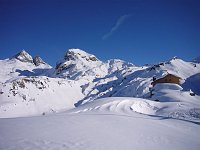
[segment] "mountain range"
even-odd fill
[[[69,49],[64,55],[62,59],[58,61],[54,67],[43,61],[41,57],[37,56],[33,58],[30,54],[24,50],[9,58],[4,60],[0,60],[0,65],[1,69],[0,74],[0,117],[4,118],[11,117],[17,117],[34,115],[38,115],[66,111],[92,102],[101,98],[114,97],[132,97],[143,98],[150,101],[166,102],[187,103],[188,106],[185,113],[181,107],[180,112],[184,112],[185,117],[194,118],[200,115],[200,109],[199,104],[200,96],[200,89],[199,85],[200,81],[200,65],[198,59],[188,62],[176,57],[166,61],[151,65],[137,66],[119,59],[114,59],[103,62],[93,55],[79,49]],[[152,87],[152,83],[154,78],[158,79],[168,74],[172,74],[181,78],[181,82],[180,85],[166,83]],[[187,114],[195,107],[199,108],[195,110],[196,115],[195,117]],[[169,111],[167,115],[176,115]],[[192,97],[190,92],[195,93]],[[159,114],[164,114],[167,112],[163,111],[163,112]],[[177,107],[174,112],[178,109]]]
[[[24,149],[51,150],[55,149],[64,150],[101,150],[112,149],[116,150],[133,149],[143,150],[150,149],[157,150],[164,149],[162,150],[174,149],[178,150],[199,149],[200,129],[200,65],[198,57],[191,61],[185,61],[177,57],[155,64],[147,64],[143,66],[139,66],[117,59],[102,61],[95,56],[79,49],[69,49],[63,56],[62,60],[58,60],[54,67],[51,66],[38,56],[33,57],[24,50],[4,60],[0,60],[0,150],[20,150]]]

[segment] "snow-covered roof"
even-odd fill
[[[182,78],[177,75],[172,73],[166,72],[168,73],[163,74],[160,78],[156,78],[156,80],[154,81],[167,77],[165,76],[171,75],[181,79]]]

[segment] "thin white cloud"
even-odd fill
[[[120,26],[121,25],[122,25],[125,20],[131,16],[132,15],[128,14],[126,15],[120,16],[115,24],[111,29],[110,32],[109,32],[104,35],[103,35],[102,39],[104,40],[111,36]]]

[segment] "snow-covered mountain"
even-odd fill
[[[200,81],[198,77],[194,78],[193,76],[197,76],[200,72],[200,65],[192,62],[186,62],[182,60],[177,58],[175,58],[171,59],[171,60],[150,66],[134,67],[130,67],[122,70],[118,72],[117,77],[118,78],[113,78],[109,80],[111,78],[106,78],[104,83],[101,79],[92,90],[91,93],[95,93],[89,95],[84,99],[84,103],[88,101],[92,101],[95,99],[105,97],[142,97],[149,98],[150,90],[151,86],[152,87],[151,83],[153,82],[153,78],[159,78],[167,74],[173,74],[178,76],[181,77],[181,81],[184,88],[183,90],[187,91],[191,89],[197,93],[198,94],[200,94],[200,89],[196,86],[194,87],[191,83],[191,82],[200,83]],[[190,77],[194,80],[196,81],[191,81]],[[114,73],[112,77],[116,77]]]
[[[0,74],[0,82],[5,83],[5,82],[9,82],[18,78],[29,76],[37,76],[42,74],[53,67],[46,63],[39,57],[38,56],[33,59],[31,55],[29,54],[24,50],[23,50],[21,51],[12,57],[4,60],[0,60],[0,65],[1,69]]]
[[[127,63],[121,60],[108,60],[107,62],[103,62],[98,59],[97,57],[82,50],[78,49],[69,49],[65,54],[63,59],[57,62],[57,64],[54,72],[53,77],[59,77],[66,78],[74,80],[84,79],[91,80],[91,81],[97,78],[102,78],[106,76],[110,75],[115,72],[118,71],[122,70],[134,65],[130,63]]]
[[[12,57],[16,59],[17,59],[22,62],[26,62],[33,63],[33,59],[31,55],[30,55],[24,50],[23,50],[17,54]]]
[[[198,98],[199,100],[200,91],[197,83],[200,83],[200,64],[195,62],[187,62],[175,57],[168,61],[153,65],[137,66],[118,59],[109,60],[105,62],[101,61],[95,56],[79,49],[69,49],[61,60],[57,62],[55,68],[52,68],[38,56],[34,58],[24,50],[9,59],[3,60],[0,61],[0,66],[3,68],[0,73],[1,86],[0,103],[0,111],[1,117],[24,116],[55,112],[71,109],[93,101],[100,98],[111,97],[135,97],[147,99],[151,101],[158,100],[162,102],[181,101],[184,103],[185,99],[194,99],[195,103]],[[174,86],[165,85],[160,88],[152,88],[151,84],[154,78],[159,78],[169,73],[181,77],[181,88],[174,90]],[[191,92],[195,92],[196,95],[187,97]],[[155,94],[152,95],[152,89]]]
[[[171,60],[152,65],[138,66],[117,59],[109,60],[105,62],[101,61],[95,56],[79,49],[70,49],[65,53],[63,58],[53,68],[42,60],[39,56],[33,57],[24,50],[8,59],[0,60],[0,149],[4,150],[11,149],[19,150],[24,149],[59,149],[63,150],[70,149],[80,149],[95,150],[114,149],[118,150],[131,149],[167,149],[185,150],[190,149],[199,150],[200,114],[200,63],[195,61],[187,62],[174,56]],[[151,83],[157,79],[164,77],[169,74],[172,74],[181,79],[180,85],[172,83],[160,83],[153,86]]]

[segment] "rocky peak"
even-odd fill
[[[81,76],[81,75],[89,73],[90,74],[96,74],[93,72],[95,71],[91,69],[94,68],[98,66],[103,65],[103,62],[102,62],[96,58],[97,57],[84,51],[79,49],[69,49],[65,54],[63,59],[57,62],[55,70],[56,74],[56,75],[69,76],[67,75],[74,76],[77,74],[77,77]],[[97,68],[96,70],[98,70]]]
[[[31,55],[29,54],[24,50],[22,50],[22,51],[15,55],[14,58],[15,58],[22,62],[28,62],[33,63],[33,59]]]
[[[71,60],[79,60],[91,62],[98,61],[98,58],[97,60],[96,56],[93,55],[85,52],[85,51],[78,49],[69,49],[66,53],[64,57],[64,59],[68,61]]]
[[[41,57],[37,56],[35,56],[33,60],[33,63],[37,66],[39,66],[41,64],[45,64],[45,63],[42,59]]]

